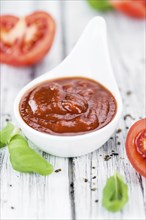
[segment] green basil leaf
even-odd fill
[[[29,147],[28,143],[25,138],[21,135],[19,134],[15,134],[17,135],[13,136],[8,144],[9,154],[10,152],[10,158],[13,168],[18,171],[23,172],[34,172],[43,175],[47,175],[52,173],[53,172],[53,168],[51,164],[50,164],[42,157],[32,149]]]
[[[103,207],[104,207],[108,210],[112,212],[115,212],[121,210],[127,202],[128,200],[128,187],[124,182],[123,178],[116,172],[114,176],[112,176],[108,179],[106,184],[103,190],[103,196],[102,203]]]
[[[0,132],[0,148],[1,148],[7,145],[10,140],[11,137],[14,130],[14,127],[12,123],[11,125],[10,121]]]
[[[97,10],[104,11],[108,10],[113,8],[109,1],[110,0],[87,0],[90,6],[95,9]]]

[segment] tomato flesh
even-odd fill
[[[133,166],[136,170],[138,172],[143,176],[146,177],[146,118],[144,118],[135,123],[130,129],[127,136],[126,141],[126,150],[128,158]]]
[[[142,157],[146,158],[146,130],[142,130],[144,131],[139,132],[135,139],[135,145],[138,152]]]
[[[120,11],[129,16],[137,18],[142,19],[146,18],[146,0],[110,0],[110,2],[114,8]]]
[[[52,17],[48,14],[44,12],[36,12],[31,15],[24,18],[19,18],[12,16],[1,16],[0,23],[0,28],[1,32],[0,37],[0,62],[16,66],[21,66],[30,65],[36,63],[42,59],[49,50],[52,44],[54,38],[55,32],[55,23]]]

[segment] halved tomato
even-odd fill
[[[126,143],[126,149],[127,155],[132,165],[136,170],[138,172],[143,176],[146,177],[146,118],[145,118],[136,122],[130,129],[127,136]]]
[[[54,38],[55,32],[55,22],[51,15],[47,13],[42,11],[38,11],[28,16],[20,18],[10,15],[6,15],[0,16],[0,62],[3,63],[15,66],[25,66],[34,64],[41,60],[45,56],[49,50],[52,44]]]
[[[114,8],[120,11],[129,16],[135,17],[141,19],[146,18],[146,0],[110,0],[110,2]]]

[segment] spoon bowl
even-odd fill
[[[122,110],[122,103],[120,94],[113,73],[109,57],[107,44],[106,33],[106,25],[104,19],[100,17],[94,17],[87,25],[83,33],[75,46],[70,54],[59,65],[49,72],[44,74],[32,81],[28,84],[20,91],[15,100],[14,107],[14,113],[18,123],[22,130],[25,136],[33,143],[37,146],[44,151],[48,153],[56,156],[67,157],[71,157],[78,156],[89,153],[95,150],[103,145],[115,131],[118,122],[121,116]],[[27,125],[23,120],[20,114],[19,109],[19,104],[22,97],[28,90],[40,83],[49,80],[60,78],[64,77],[84,77],[92,79],[96,81],[101,84],[111,92],[115,98],[117,103],[117,110],[115,115],[111,122],[104,127],[98,130],[93,131],[82,135],[68,136],[60,136],[43,133],[36,130]]]

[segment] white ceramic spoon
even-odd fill
[[[49,153],[57,156],[66,157],[71,157],[83,155],[93,151],[102,146],[109,138],[115,130],[118,122],[121,116],[122,110],[122,103],[119,91],[115,80],[113,74],[109,57],[107,45],[106,32],[106,27],[104,19],[100,17],[94,17],[88,24],[76,45],[72,51],[67,57],[64,61],[55,68],[49,72],[37,78],[24,87],[19,93],[16,98],[14,105],[14,110],[15,116],[22,130],[28,139],[29,139],[42,150]],[[110,90],[114,96],[117,102],[117,111],[115,116],[111,122],[104,127],[100,129],[83,135],[69,136],[57,136],[44,133],[35,130],[27,125],[22,119],[19,112],[19,103],[24,93],[32,87],[39,83],[47,80],[52,79],[63,77],[70,77],[72,76],[78,76],[87,77],[96,80]]]

